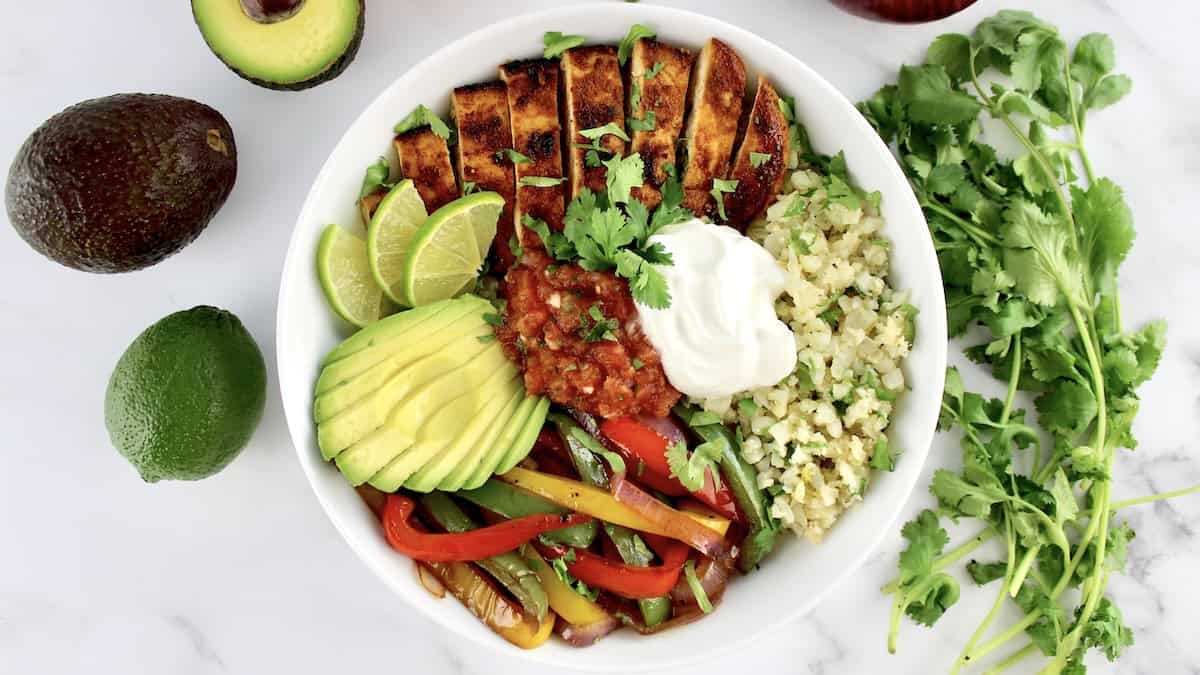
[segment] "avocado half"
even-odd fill
[[[191,0],[192,10],[195,21],[205,41],[217,57],[239,76],[260,86],[278,90],[302,90],[337,77],[353,60],[360,46],[364,30],[365,14],[364,0]]]

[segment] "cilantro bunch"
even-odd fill
[[[654,309],[663,309],[671,304],[671,296],[665,278],[653,265],[672,265],[671,254],[659,243],[648,240],[663,227],[691,219],[693,213],[682,206],[684,193],[673,167],[668,167],[668,177],[662,187],[662,201],[652,215],[644,204],[631,196],[632,189],[644,185],[644,165],[641,156],[634,154],[623,158],[615,156],[602,162],[606,169],[606,191],[597,194],[586,188],[567,206],[563,232],[553,232],[544,221],[525,215],[521,224],[541,237],[548,255],[558,260],[576,263],[590,271],[612,270],[627,281],[633,298],[639,303]],[[613,129],[604,133],[624,133],[613,124]]]
[[[972,35],[946,34],[932,42],[922,65],[901,67],[897,84],[886,86],[858,106],[882,137],[894,146],[926,216],[943,274],[951,336],[986,336],[965,353],[1008,385],[1002,401],[965,390],[957,370],[949,369],[938,429],[961,432],[962,470],[937,470],[930,488],[939,503],[903,527],[907,547],[900,557],[900,576],[884,590],[895,595],[888,649],[894,650],[901,615],[932,626],[959,597],[958,581],[942,571],[994,537],[1004,543],[1001,561],[969,561],[966,571],[977,585],[998,583],[995,602],[953,665],[954,674],[1024,634],[1028,641],[988,672],[995,673],[1038,651],[1048,658],[1043,673],[1084,673],[1083,654],[1093,648],[1113,660],[1134,640],[1117,607],[1105,594],[1111,574],[1122,570],[1132,530],[1114,522],[1118,509],[1198,490],[1200,486],[1122,503],[1112,501],[1115,450],[1137,446],[1130,429],[1140,403],[1136,391],[1155,371],[1165,345],[1165,323],[1155,320],[1133,331],[1123,327],[1116,275],[1134,240],[1132,217],[1120,188],[1110,179],[1097,176],[1083,143],[1088,114],[1115,103],[1131,90],[1129,77],[1114,73],[1114,46],[1107,35],[1089,34],[1070,49],[1055,27],[1026,12],[1003,11],[979,24]],[[1023,149],[1015,159],[1002,158],[983,138],[983,116],[996,119]],[[979,534],[945,554],[950,539],[938,520],[977,519],[985,526]],[[1025,613],[1021,621],[983,641],[1007,597]],[[1037,420],[1015,405],[1018,390],[1032,394]]]

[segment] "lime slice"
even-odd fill
[[[496,232],[497,222],[504,205],[503,197],[493,192],[479,192],[460,198],[440,208],[429,217],[413,238],[405,263],[403,279],[403,296],[409,306],[413,307],[453,297],[471,285],[476,279]]]
[[[336,313],[348,322],[358,327],[363,327],[395,311],[396,307],[384,294],[370,273],[367,255],[367,246],[364,240],[335,224],[330,224],[324,230],[318,245],[317,258],[318,277],[327,299]]]
[[[406,179],[394,186],[380,203],[368,225],[367,252],[371,274],[388,298],[399,304],[405,303],[401,289],[404,265],[408,250],[415,234],[427,218],[426,209],[412,181]]]

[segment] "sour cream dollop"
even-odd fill
[[[672,298],[669,308],[658,310],[637,304],[642,330],[659,353],[669,383],[686,395],[702,398],[721,397],[749,389],[776,384],[793,371],[797,358],[794,334],[776,315],[773,303],[786,286],[786,273],[771,255],[758,244],[733,229],[696,219],[667,228],[651,237],[650,241],[661,243],[673,256],[673,264],[656,266],[665,278]]]

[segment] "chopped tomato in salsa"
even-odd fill
[[[504,324],[495,330],[509,357],[523,369],[526,389],[531,394],[547,396],[553,401],[605,418],[627,415],[665,416],[682,395],[667,382],[659,355],[639,327],[635,304],[625,282],[609,272],[590,272],[578,266],[554,261],[543,250],[528,246],[518,264],[509,270],[505,283],[507,299]]]

